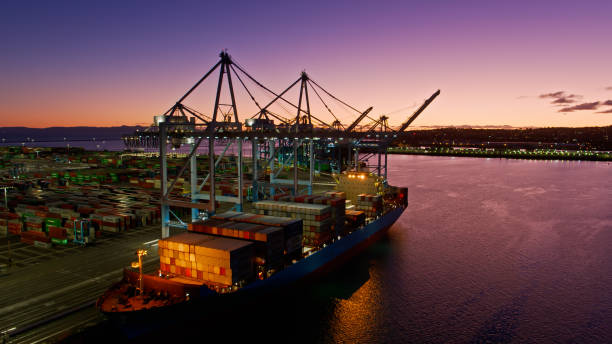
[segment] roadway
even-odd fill
[[[159,225],[135,229],[121,233],[104,233],[104,237],[86,247],[72,245],[43,248],[17,242],[17,237],[11,238],[10,254],[13,261],[12,267],[0,272],[0,337],[8,337],[10,343],[35,343],[56,341],[83,327],[99,323],[105,320],[94,307],[96,299],[112,284],[121,279],[123,268],[136,260],[136,250],[140,248],[148,249],[148,255],[144,257],[144,272],[155,272],[158,268],[157,241],[161,231]],[[0,264],[6,264],[9,255],[6,237],[0,240]]]

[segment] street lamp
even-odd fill
[[[147,255],[147,251],[142,249],[138,249],[136,253],[138,258],[138,262],[132,262],[131,266],[134,268],[138,267],[139,269],[139,277],[138,279],[139,285],[138,289],[141,295],[144,293],[142,275],[142,256]]]
[[[7,227],[6,237],[7,241],[7,243],[8,267],[10,268],[12,264],[11,249],[10,245],[9,232]],[[2,186],[0,188],[4,190],[4,196],[5,206],[8,210],[8,203],[7,190],[14,188],[11,186]]]

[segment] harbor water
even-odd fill
[[[323,342],[521,342],[551,342],[612,343],[612,249],[612,164],[605,162],[577,162],[407,156],[392,156],[389,162],[389,180],[392,185],[409,186],[409,208],[392,229],[387,240],[372,248],[363,258],[370,256],[369,279],[348,300],[337,300],[329,313],[330,329]]]

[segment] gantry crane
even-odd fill
[[[169,207],[192,208],[192,221],[200,216],[200,210],[213,214],[216,210],[216,201],[235,204],[235,209],[241,212],[243,201],[243,143],[251,141],[252,151],[251,187],[248,192],[252,201],[274,194],[274,188],[288,189],[291,184],[293,194],[312,193],[315,159],[325,159],[332,163],[337,161],[339,172],[345,166],[344,162],[351,162],[350,152],[355,148],[355,162],[358,167],[360,145],[379,154],[378,173],[386,175],[387,148],[398,134],[404,131],[424,110],[441,91],[435,93],[396,131],[390,130],[387,115],[374,120],[369,116],[374,107],[361,111],[341,100],[323,88],[304,72],[288,87],[278,94],[256,80],[223,51],[218,62],[163,114],[155,117],[154,129],[123,138],[127,146],[159,147],[160,165],[162,220],[162,237],[169,236],[169,226],[187,226]],[[237,196],[215,195],[215,170],[231,143],[237,145]],[[187,106],[183,103],[217,68],[219,72],[213,110],[208,116]],[[239,119],[233,83],[236,79],[259,110],[242,124]],[[184,163],[172,178],[168,175],[167,154],[169,142],[177,149],[183,145],[190,148]],[[357,118],[348,126],[343,125],[327,103],[323,99],[322,95],[326,95],[346,110],[347,108],[357,113]],[[201,142],[208,142],[208,173],[204,176],[199,176],[196,159]],[[273,96],[271,101],[260,105],[244,81],[250,81]],[[177,181],[188,169],[190,173],[189,179],[190,189],[188,199],[182,194],[173,191]],[[315,112],[308,94],[313,92],[333,118],[329,121]],[[278,179],[279,172],[289,165],[293,165],[293,179]],[[298,163],[309,168],[309,180],[298,180]],[[288,100],[288,91],[298,84],[300,85],[299,97],[295,103]],[[222,104],[221,99],[222,86],[226,82],[229,92],[230,104]],[[367,117],[377,123],[368,130],[359,130],[358,126]],[[281,116],[270,108],[275,102],[290,115]],[[218,140],[226,145],[222,153],[215,158],[215,144]],[[280,104],[290,105],[297,112],[289,111]],[[270,169],[269,180],[266,173],[260,174],[260,169]],[[381,157],[384,153],[386,163],[381,165]],[[172,215],[178,221],[170,221]],[[380,134],[376,129],[380,125]],[[346,149],[348,154],[341,153]]]

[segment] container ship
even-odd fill
[[[337,266],[381,237],[401,215],[408,205],[408,189],[387,184],[387,149],[399,132],[403,132],[439,94],[439,89],[430,97],[398,128],[390,129],[387,116],[370,117],[372,106],[364,111],[358,110],[327,91],[304,72],[283,92],[275,93],[252,77],[226,53],[222,52],[219,61],[165,113],[154,117],[154,123],[149,130],[124,137],[127,146],[133,148],[158,148],[162,233],[158,243],[159,269],[155,275],[142,274],[140,261],[125,269],[123,279],[104,293],[97,301],[97,309],[122,326],[138,322],[145,326],[178,318],[192,310],[200,313],[260,294],[286,290],[292,285],[318,276]],[[208,116],[183,103],[217,68],[219,72],[214,110]],[[238,119],[238,109],[232,80],[237,80],[260,110],[242,123]],[[232,186],[219,185],[227,175],[216,175],[230,145],[236,148],[231,163]],[[331,102],[356,113],[357,117],[350,125],[343,125],[333,113]],[[244,80],[252,82],[274,99],[267,103],[257,102]],[[174,153],[170,150],[186,149],[182,165],[168,169],[168,157]],[[321,103],[319,107],[333,116],[334,120],[323,120],[308,97],[309,91],[316,94]],[[299,87],[299,99],[295,102],[288,101],[287,93],[295,87]],[[288,118],[279,114],[288,105],[296,110],[295,117]],[[181,219],[175,212],[179,209],[190,209],[190,219]],[[174,187],[183,182],[190,184],[184,193],[178,195]],[[226,103],[221,98],[224,80],[229,91]],[[250,161],[245,163],[243,149],[251,150]],[[202,175],[197,157],[207,162]],[[204,154],[198,150],[203,141],[208,143]],[[322,167],[329,170],[328,179],[322,178]],[[182,228],[170,235],[172,226]],[[139,260],[147,252],[138,250]],[[369,124],[361,124],[367,118],[373,121]],[[190,178],[181,179],[187,170]]]
[[[104,293],[97,301],[97,308],[119,326],[151,324],[199,309],[211,309],[244,297],[274,292],[321,275],[338,266],[380,238],[395,222],[408,206],[408,189],[387,185],[386,180],[371,173],[351,171],[342,173],[334,190],[308,196],[278,195],[273,199],[251,203],[254,213],[229,211],[190,223],[187,231],[158,240],[160,267],[156,275],[141,274],[138,270],[138,264],[124,270],[124,278]]]

